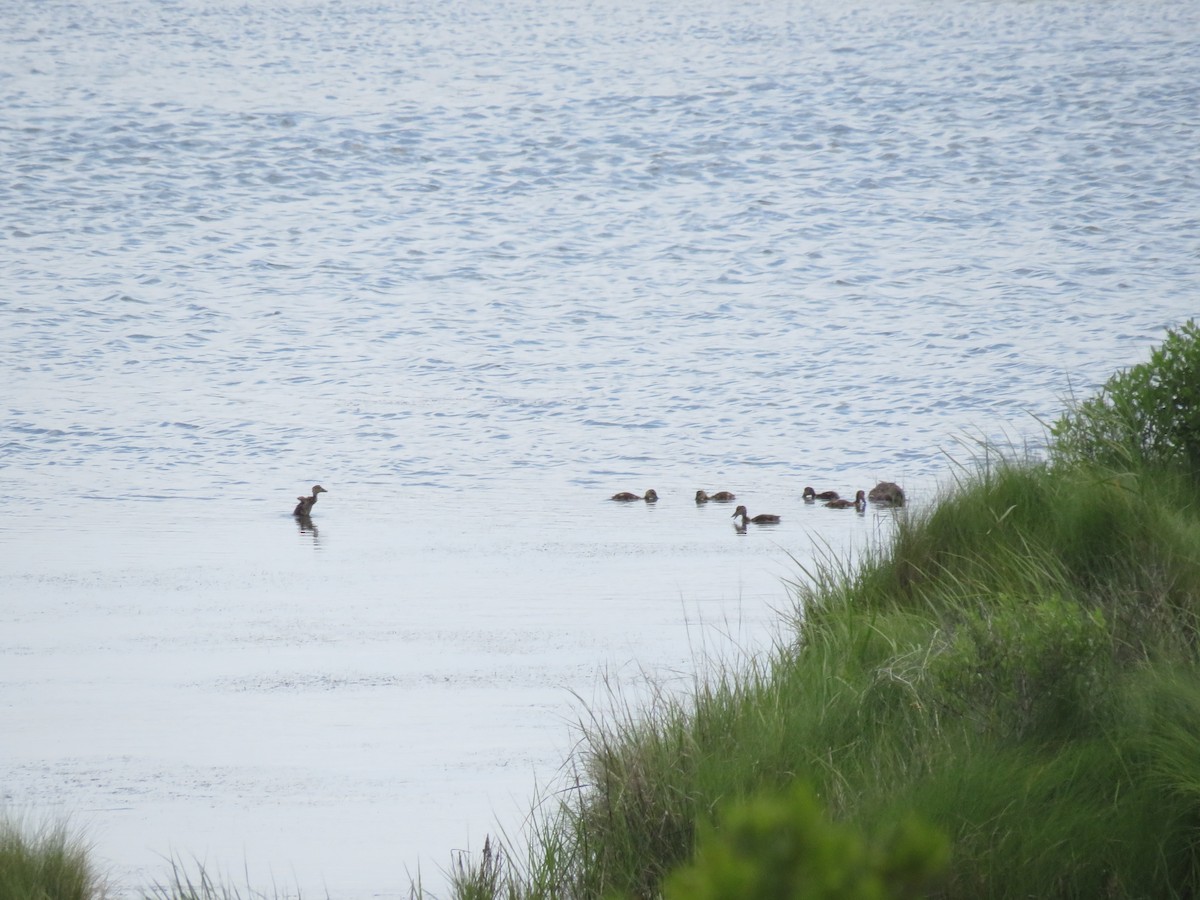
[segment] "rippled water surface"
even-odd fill
[[[887,513],[837,513],[800,502],[805,483],[849,491],[889,478],[926,500],[963,456],[962,436],[1036,442],[1068,392],[1087,393],[1198,310],[1200,7],[1188,2],[1027,2],[599,3],[23,2],[0,0],[0,491],[0,710],[0,797],[10,808],[76,816],[123,885],[161,878],[172,853],[333,897],[402,896],[418,866],[428,883],[454,847],[477,849],[497,817],[511,830],[570,749],[578,703],[603,696],[605,678],[687,678],[698,656],[758,650],[773,638],[796,564],[824,545],[842,553],[887,533]],[[694,505],[696,488],[736,490],[753,511],[782,513],[781,525],[737,535],[726,507]],[[330,489],[303,530],[289,515],[295,496],[318,481]],[[609,503],[611,492],[655,487],[658,505]]]

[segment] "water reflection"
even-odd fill
[[[319,547],[319,529],[310,516],[298,513],[294,515],[300,535],[311,535],[314,547]]]

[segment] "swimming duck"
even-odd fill
[[[647,502],[655,502],[659,499],[655,489],[650,489],[642,496],[629,492],[621,492],[612,496],[611,500],[622,502],[645,500]]]
[[[722,502],[728,502],[736,499],[736,495],[728,491],[719,491],[711,495],[702,490],[698,490],[695,497],[695,503],[700,504],[711,501]]]
[[[869,492],[868,497],[871,501],[899,506],[905,503],[905,495],[903,490],[898,484],[891,482],[880,482]]]
[[[826,501],[839,499],[838,492],[831,490],[817,492],[810,486],[806,486],[803,490],[802,498],[806,501],[824,500]]]
[[[853,507],[861,511],[865,509],[866,503],[866,496],[864,490],[859,490],[856,494],[855,499],[851,501],[847,499],[841,498],[824,503],[826,507],[834,509],[844,509]]]
[[[767,524],[778,523],[781,516],[773,514],[760,514],[752,517],[748,515],[745,505],[739,505],[731,517],[735,518],[740,516],[742,528],[749,522],[759,524]]]
[[[329,492],[318,484],[312,487],[312,495],[307,497],[303,496],[298,497],[298,503],[293,512],[294,516],[309,516],[313,507],[317,501],[319,493]]]

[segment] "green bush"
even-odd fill
[[[1153,351],[1148,361],[1111,376],[1097,396],[1077,404],[1059,419],[1052,428],[1054,455],[1068,464],[1087,460],[1120,470],[1141,464],[1183,464],[1193,472],[1200,471],[1200,325],[1191,319],[1177,330],[1171,328],[1163,344]]]
[[[1103,614],[1055,596],[1029,600],[1001,594],[971,612],[956,629],[945,651],[930,658],[930,666],[944,702],[948,701],[952,712],[973,719],[981,729],[1003,739],[1048,738],[1082,727],[1109,702],[1113,671],[1112,640]]]
[[[728,806],[715,825],[701,826],[694,862],[675,870],[664,882],[664,900],[880,900],[918,896],[945,867],[948,860],[948,841],[938,832],[909,818],[897,825],[883,839],[869,840],[852,827],[827,821],[810,789],[801,785],[784,794],[762,794]]]

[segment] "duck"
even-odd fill
[[[875,502],[899,506],[905,504],[905,493],[899,485],[893,482],[879,482],[868,494],[868,499]]]
[[[824,504],[827,508],[838,509],[855,508],[861,511],[865,509],[866,503],[866,495],[864,490],[858,490],[853,501],[843,498],[835,499]]]
[[[656,502],[659,499],[655,489],[648,489],[644,495],[640,495],[629,492],[621,492],[616,494],[611,497],[612,501],[626,502],[643,500],[650,503]]]
[[[748,522],[758,524],[769,524],[778,523],[781,519],[780,515],[770,514],[759,514],[753,517],[749,516],[745,505],[739,505],[731,517],[736,518],[741,517],[741,526],[744,527]]]
[[[803,490],[802,498],[806,501],[822,500],[827,501],[840,499],[838,492],[831,490],[817,492],[810,486],[806,486]]]
[[[320,485],[313,485],[311,497],[301,496],[297,498],[299,501],[292,514],[296,516],[306,517],[310,515],[312,509],[317,502],[319,493],[329,492]]]
[[[697,490],[695,498],[695,503],[700,504],[711,501],[722,502],[728,502],[736,499],[736,495],[728,491],[719,491],[711,495],[703,490]]]

